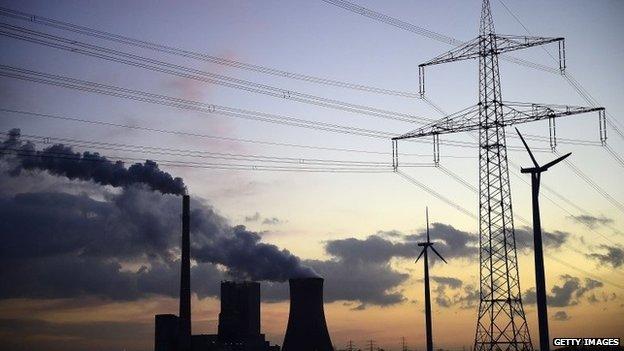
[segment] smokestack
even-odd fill
[[[298,278],[289,280],[290,288],[290,306],[289,319],[284,341],[282,351],[333,351],[333,348],[328,331],[324,314],[323,299],[323,284],[324,280],[321,278]]]
[[[191,351],[191,318],[190,273],[190,199],[188,195],[183,195],[183,202],[182,227],[181,258],[181,273],[180,294],[179,317],[179,351]]]

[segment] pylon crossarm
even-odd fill
[[[452,114],[448,116],[392,139],[396,140],[414,138],[433,135],[446,134],[462,131],[474,130],[479,128],[479,105],[474,105]]]
[[[565,39],[562,37],[543,37],[527,36],[507,35],[495,34],[496,42],[496,52],[500,54],[532,47],[542,45],[559,42],[563,42]]]
[[[419,65],[419,67],[429,66],[433,65],[464,60],[478,58],[479,56],[479,36],[458,46],[453,49],[442,54],[426,62]]]
[[[503,112],[503,120],[497,123],[501,126],[509,126],[517,124],[553,118],[575,115],[592,112],[596,112],[605,111],[604,107],[587,107],[547,104],[533,103],[502,102]]]

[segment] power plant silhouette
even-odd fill
[[[323,303],[323,278],[303,278],[301,279],[290,279],[290,308],[288,324],[283,346],[283,351],[334,351],[328,331],[324,314]]]
[[[217,334],[208,334],[192,335],[191,326],[190,251],[190,197],[184,194],[183,200],[181,255],[180,308],[179,316],[171,314],[159,314],[155,316],[155,334],[154,351],[280,351],[280,347],[269,343],[261,332],[260,283],[249,281],[236,282],[235,281],[221,281],[221,306]],[[296,277],[289,280],[290,288],[290,310],[288,324],[283,344],[283,351],[334,351],[325,320],[323,302],[323,277],[301,278]]]

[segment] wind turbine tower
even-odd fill
[[[433,244],[430,240],[428,213],[428,207],[426,210],[426,220],[427,224],[426,235],[426,242],[418,243],[418,246],[424,247],[423,248],[416,261],[417,262],[422,257],[424,257],[424,272],[425,294],[425,308],[426,330],[427,351],[433,351],[432,330],[431,305],[430,298],[430,283],[429,274],[428,253],[428,249],[431,249],[440,259],[446,263],[445,259],[441,256],[433,246]]]
[[[533,154],[518,129],[516,127],[516,131],[521,139],[534,165],[532,168],[522,168],[521,173],[531,173],[532,197],[533,225],[534,249],[534,255],[536,275],[536,291],[540,340],[540,351],[549,351],[550,345],[548,325],[544,262],[543,255],[542,235],[539,205],[539,191],[541,176],[541,172],[546,172],[549,168],[567,158],[571,153],[562,156],[542,166],[538,164]]]

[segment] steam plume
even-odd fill
[[[28,141],[23,143],[19,129],[11,129],[7,138],[0,146],[0,158],[6,158],[11,154],[12,166],[11,175],[16,176],[20,174],[22,170],[36,170],[47,171],[51,174],[69,178],[90,181],[103,185],[126,188],[133,184],[145,184],[153,190],[166,194],[182,195],[186,193],[186,187],[181,177],[174,178],[168,173],[160,170],[156,162],[147,159],[144,164],[136,163],[127,168],[122,161],[111,161],[98,153],[86,152],[82,153],[74,152],[71,147],[60,144],[55,144],[40,151],[36,150],[34,144]]]

